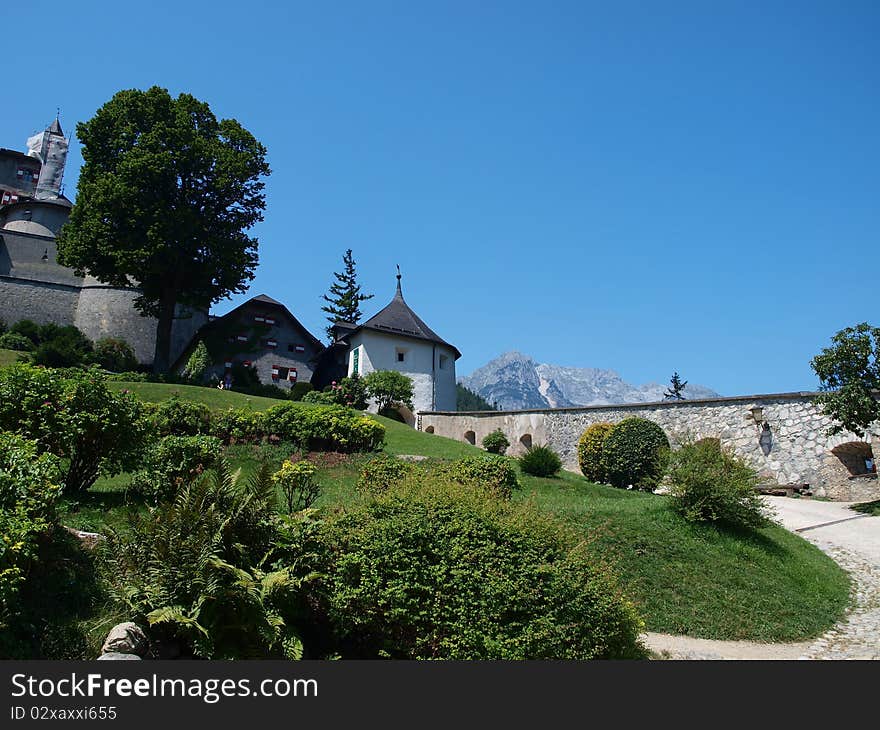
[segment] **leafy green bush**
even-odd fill
[[[65,492],[71,493],[88,490],[100,474],[111,476],[138,466],[151,432],[143,406],[132,394],[125,391],[117,393],[108,388],[104,377],[95,369],[70,371],[61,377],[56,371],[21,363],[0,370],[0,430],[10,431],[37,441],[42,449],[65,459],[67,466],[64,481]]]
[[[516,470],[510,461],[497,455],[484,454],[464,457],[451,463],[445,467],[441,466],[437,470],[460,484],[481,487],[505,499],[510,499],[513,490],[519,487]]]
[[[361,378],[356,372],[350,376],[343,378],[338,382],[332,383],[330,392],[333,398],[332,402],[341,405],[353,408],[357,410],[363,410],[367,408],[367,389],[365,379]]]
[[[222,444],[219,438],[204,435],[188,436],[169,435],[162,438],[148,451],[143,468],[133,476],[130,488],[134,491],[145,496],[152,504],[173,499],[182,486],[215,464],[222,454]]]
[[[385,427],[374,420],[341,406],[318,406],[306,408],[292,404],[278,404],[266,410],[263,417],[264,432],[281,440],[293,443],[307,451],[337,451],[346,453],[378,450],[384,441]]]
[[[411,378],[398,371],[384,370],[370,372],[363,379],[363,383],[369,396],[376,402],[377,409],[380,413],[397,404],[406,405],[411,411],[413,407],[413,384]]]
[[[30,352],[34,350],[35,346],[33,342],[25,336],[15,332],[7,332],[4,334],[0,335],[0,348],[22,352]]]
[[[430,479],[420,484],[411,480],[376,494],[363,504],[330,515],[317,533],[321,556],[314,600],[320,624],[330,627],[323,639],[323,651],[349,658],[457,659],[552,659],[639,658],[645,654],[637,639],[642,625],[632,605],[621,594],[611,574],[587,555],[582,536],[571,534],[560,522],[531,505],[504,502],[463,486]]]
[[[13,630],[9,627],[20,619],[19,592],[38,557],[39,543],[53,528],[56,519],[54,503],[59,491],[61,472],[60,460],[55,456],[40,452],[37,442],[9,433],[0,433],[0,635]],[[3,648],[4,641],[0,640],[0,657],[10,650]]]
[[[151,419],[157,431],[160,436],[173,435],[192,435],[207,434],[211,432],[212,413],[206,405],[182,399],[177,395],[173,395],[172,397],[157,404],[152,404],[149,408],[151,412]]]
[[[301,511],[311,507],[320,495],[320,486],[315,478],[317,470],[315,465],[307,461],[292,462],[288,460],[283,463],[281,469],[274,474],[272,478],[280,493],[283,508],[289,513]]]
[[[487,435],[482,440],[482,445],[487,452],[500,455],[504,455],[507,449],[511,444],[505,435],[499,428]]]
[[[94,352],[96,362],[105,369],[116,373],[134,370],[138,365],[133,349],[124,339],[107,337],[98,340],[95,344]]]
[[[151,376],[146,373],[135,371],[124,371],[126,372],[110,373],[107,376],[107,380],[111,381],[132,382],[148,382],[151,380]]]
[[[731,451],[721,447],[718,441],[713,439],[704,439],[695,443],[686,443],[671,454],[669,471],[667,477],[674,506],[687,520],[717,522],[735,527],[756,528],[766,526],[769,521],[764,503],[756,489],[760,479],[756,471]]]
[[[538,477],[551,477],[558,473],[562,467],[562,463],[560,458],[553,450],[546,446],[541,445],[537,445],[528,449],[526,453],[519,457],[518,462],[523,473]]]
[[[42,342],[40,335],[40,325],[28,319],[20,320],[9,327],[8,331],[25,337],[31,341],[34,347]]]
[[[225,444],[238,443],[253,443],[261,441],[264,436],[264,419],[261,413],[244,409],[226,409],[228,410],[212,413],[211,434],[220,438]]]
[[[326,391],[311,390],[303,395],[301,399],[303,403],[309,403],[327,405],[331,405],[336,404],[336,397],[331,391]]]
[[[149,626],[151,637],[182,642],[185,654],[218,659],[249,658],[300,658],[303,647],[291,619],[306,576],[298,573],[293,567],[274,567],[273,544],[278,534],[275,489],[266,466],[246,485],[221,461],[218,466],[182,488],[173,502],[163,504],[149,514],[131,513],[126,531],[110,531],[105,545],[100,550],[101,565],[110,597],[118,608],[133,620]]]
[[[365,463],[360,473],[357,489],[363,491],[383,491],[403,480],[414,471],[413,465],[388,454],[383,454]]]
[[[611,423],[600,422],[588,426],[579,440],[577,449],[579,465],[582,472],[588,480],[598,483],[604,483],[607,478],[604,465],[604,444],[613,427]]]
[[[670,446],[668,439],[660,426],[650,420],[638,417],[628,417],[616,424],[606,438],[603,448],[603,464],[609,483],[616,487],[625,488],[629,486],[646,491],[652,491],[658,486],[667,466]]]
[[[39,343],[32,355],[34,363],[48,367],[74,367],[94,362],[94,350],[91,342],[80,330],[73,326],[60,326],[50,323],[41,326],[38,331]]]
[[[299,401],[303,400],[304,396],[314,389],[311,383],[307,382],[297,382],[289,389],[289,398],[293,401]]]

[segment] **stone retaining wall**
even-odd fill
[[[576,445],[587,425],[605,421],[614,423],[628,416],[640,416],[659,423],[673,443],[686,438],[718,438],[756,468],[765,480],[782,484],[808,483],[817,495],[837,500],[860,501],[880,498],[877,476],[864,476],[864,454],[868,454],[873,439],[874,453],[880,455],[880,426],[874,429],[874,436],[862,439],[849,432],[830,437],[827,432],[832,423],[815,402],[817,393],[799,392],[714,399],[525,411],[446,413],[419,413],[418,426],[421,430],[479,445],[484,436],[499,427],[513,444],[508,454],[520,454],[531,444],[546,444],[560,454],[566,469],[578,472]]]

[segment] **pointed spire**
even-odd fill
[[[56,115],[56,119],[52,123],[46,130],[51,134],[63,137],[63,132],[61,127],[59,118],[60,116],[60,108]]]
[[[402,279],[399,263],[397,266],[397,276],[396,274],[397,281],[397,285],[396,296],[402,298],[401,277]]]

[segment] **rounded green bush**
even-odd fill
[[[558,473],[562,467],[562,463],[558,455],[547,446],[539,445],[528,449],[526,453],[519,457],[518,462],[523,473],[538,477],[551,477]]]
[[[15,332],[6,332],[0,336],[0,348],[5,349],[23,352],[30,352],[35,349],[35,345],[30,339],[23,335]]]
[[[348,658],[456,659],[465,660],[639,658],[645,655],[638,638],[642,625],[632,604],[622,596],[611,573],[589,556],[577,538],[556,519],[532,506],[488,498],[482,492],[437,479],[418,484],[411,480],[394,487],[353,508],[328,515],[317,535],[319,557],[313,603],[324,631],[321,652]]]
[[[485,454],[476,456],[468,456],[451,463],[444,469],[440,467],[440,472],[445,474],[453,480],[461,484],[480,487],[492,492],[505,499],[510,499],[513,490],[519,487],[516,471],[511,461],[496,455]]]
[[[365,463],[361,471],[357,487],[360,491],[383,491],[406,478],[413,470],[413,465],[385,453]]]
[[[721,447],[719,440],[707,438],[693,443],[685,444],[671,455],[668,477],[673,504],[677,511],[690,521],[702,521],[717,522],[740,528],[759,528],[768,524],[765,504],[756,490],[759,479],[757,471],[731,452]]]
[[[659,484],[667,467],[670,445],[668,439],[660,426],[650,420],[639,417],[629,417],[616,424],[606,438],[603,449],[603,464],[609,483],[616,487],[625,488],[630,486],[645,491],[653,491]]]
[[[483,438],[482,445],[487,452],[502,455],[504,455],[507,449],[511,445],[505,434],[499,429],[497,429]]]
[[[181,487],[214,465],[222,454],[222,441],[214,436],[197,435],[189,436],[169,435],[159,440],[149,451],[146,457],[144,467],[133,476],[130,488],[137,493],[142,494],[154,503],[174,499]]]
[[[594,482],[603,483],[607,480],[603,461],[604,445],[608,435],[613,427],[613,423],[601,422],[588,426],[579,440],[577,450],[580,469],[586,478]]]
[[[132,348],[125,340],[111,337],[99,339],[94,348],[96,362],[108,371],[119,372],[132,371],[137,367],[138,363]]]
[[[164,436],[168,435],[191,436],[210,433],[212,415],[210,409],[203,404],[181,399],[177,395],[152,407],[152,419],[159,435]]]

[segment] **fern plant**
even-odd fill
[[[303,648],[296,629],[285,619],[297,602],[297,595],[313,577],[301,565],[273,563],[278,524],[275,512],[275,487],[267,463],[250,480],[242,481],[240,470],[233,472],[222,458],[213,469],[183,487],[171,503],[163,504],[144,515],[131,515],[127,532],[111,534],[103,551],[102,566],[112,598],[136,620],[153,627],[155,634],[180,641],[198,657],[215,658],[301,657]]]

